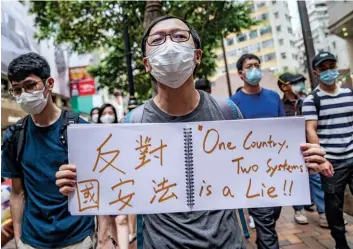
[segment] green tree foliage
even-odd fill
[[[99,79],[100,85],[108,87],[112,91],[116,89],[128,90],[127,70],[123,35],[124,25],[124,14],[127,15],[131,48],[133,61],[134,79],[137,97],[141,99],[147,99],[151,94],[150,76],[145,72],[142,61],[142,54],[140,48],[140,42],[142,38],[145,2],[141,1],[31,1],[30,13],[35,14],[35,22],[39,29],[36,37],[40,40],[52,38],[59,44],[68,44],[71,50],[80,53],[85,53],[99,50],[104,56],[99,65],[91,65],[90,72]],[[220,46],[221,39],[229,33],[241,31],[257,23],[250,16],[251,10],[248,3],[239,3],[231,1],[163,1],[163,15],[174,15],[188,20],[197,30],[201,38],[203,53],[202,62],[197,71],[197,78],[209,77],[216,71],[216,57],[214,49]]]

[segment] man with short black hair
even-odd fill
[[[88,249],[95,248],[94,225],[94,218],[90,216],[71,216],[68,210],[68,198],[62,195],[56,185],[55,175],[61,165],[68,162],[67,147],[60,138],[65,137],[62,132],[65,127],[65,119],[73,114],[62,110],[53,103],[52,92],[55,82],[51,76],[49,64],[44,58],[35,53],[28,53],[18,57],[11,62],[8,69],[8,77],[12,87],[9,91],[24,111],[29,114],[26,118],[21,120],[21,125],[12,126],[6,132],[2,149],[2,176],[12,178],[12,190],[10,200],[10,205],[16,243],[19,249],[49,248],[82,249]],[[76,122],[85,122],[74,115]],[[74,185],[73,180],[69,184]]]
[[[216,100],[204,91],[196,91],[193,76],[197,66],[201,61],[202,52],[200,39],[193,27],[185,20],[171,16],[164,16],[153,21],[147,29],[143,37],[142,48],[145,68],[157,81],[158,95],[127,115],[124,121],[131,121],[137,123],[165,123],[210,121],[230,119],[223,110],[230,111],[232,119],[241,116],[233,102],[226,100]],[[204,211],[181,213],[168,213],[143,215],[143,249],[158,248],[180,248],[211,249],[215,248],[234,249],[246,249],[245,245],[242,239],[242,232],[239,227],[237,218],[234,210],[214,210],[210,211]],[[323,151],[318,147],[307,144],[301,149],[314,156],[309,160],[314,160],[312,165],[314,169],[319,170],[321,164],[324,168],[328,167],[326,160],[322,157]],[[63,165],[57,175],[62,182],[67,182],[71,173],[76,170],[73,165]],[[66,195],[73,191],[68,184],[59,185],[61,193]]]
[[[268,89],[260,87],[260,82],[262,78],[263,74],[261,70],[261,61],[255,54],[243,54],[237,62],[237,67],[239,76],[243,81],[245,86],[230,98],[240,109],[245,119],[282,117],[285,116],[282,101],[277,93]],[[279,249],[278,239],[275,227],[281,212],[281,207],[269,207],[267,208],[255,208],[249,209],[249,213],[254,220],[257,234],[257,241],[256,241],[258,248]]]
[[[211,84],[208,80],[204,79],[200,79],[196,81],[195,87],[197,90],[201,90],[207,92],[209,94],[211,94]]]
[[[331,230],[331,234],[336,243],[336,249],[347,249],[349,248],[345,234],[346,231],[343,216],[343,212],[344,194],[347,183],[353,194],[353,93],[352,89],[342,88],[336,83],[339,75],[337,68],[337,60],[334,55],[328,52],[321,52],[313,58],[312,65],[315,76],[319,79],[320,83],[318,87],[305,99],[303,107],[303,113],[306,119],[306,124],[307,138],[309,142],[318,144],[326,150],[326,157],[332,164],[335,172],[333,177],[329,178],[325,176],[321,177],[323,189],[325,193],[325,210],[328,223]]]

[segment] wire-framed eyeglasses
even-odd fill
[[[8,90],[9,94],[13,96],[14,97],[19,97],[22,93],[23,91],[27,93],[32,93],[38,90],[40,90],[37,86],[39,82],[43,82],[42,80],[38,81],[28,80],[18,85],[13,87]]]

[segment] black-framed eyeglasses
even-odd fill
[[[37,86],[39,82],[43,82],[44,84],[43,80],[37,81],[29,80],[22,83],[17,86],[15,86],[12,88],[8,90],[9,94],[13,96],[14,97],[19,97],[22,93],[23,91],[27,93],[32,93],[38,90]]]
[[[172,41],[179,43],[188,41],[190,38],[190,33],[192,33],[188,30],[176,30],[166,34],[168,33],[159,33],[151,35],[150,34],[147,38],[147,41],[148,45],[153,46],[157,46],[162,44],[165,43],[167,35],[168,36],[169,36]]]

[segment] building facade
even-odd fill
[[[347,48],[346,52],[348,56],[349,67],[351,74],[353,71],[353,1],[329,1],[328,3],[329,23],[328,28],[330,33],[338,36],[343,39],[347,42]]]
[[[65,52],[59,47],[54,45],[53,41],[45,41],[38,43],[34,37],[35,29],[33,17],[28,14],[28,3],[16,1],[4,1],[1,5],[1,42],[2,40],[1,52],[1,127],[15,122],[25,115],[12,97],[7,93],[11,85],[7,79],[8,67],[12,60],[22,54],[33,52],[40,54],[46,58],[51,68],[51,73],[56,81],[53,91],[53,101],[60,107],[69,107],[69,95],[67,78],[67,57]]]
[[[318,53],[322,51],[326,51],[330,52],[335,55],[338,61],[338,70],[346,70],[349,66],[349,61],[347,51],[347,43],[344,39],[329,32],[329,22],[330,16],[329,12],[328,1],[324,0],[317,0],[313,1],[306,1],[313,41],[315,52]],[[305,49],[304,42],[301,29],[296,31],[296,45],[298,49],[298,53],[299,71],[304,73],[308,72],[306,60]]]
[[[237,88],[243,84],[237,75],[236,63],[240,56],[246,53],[256,54],[260,58],[262,69],[267,73],[276,74],[285,71],[295,71],[298,69],[297,54],[297,49],[295,45],[295,38],[291,22],[291,17],[289,13],[288,4],[286,1],[265,1],[267,2],[254,1],[252,5],[252,12],[251,17],[261,21],[259,25],[252,27],[248,30],[244,30],[241,34],[230,34],[223,41],[225,46],[228,68],[231,75],[232,87],[233,94]],[[223,82],[225,71],[224,59],[222,49],[217,49],[217,73],[211,80],[215,82],[213,88],[214,95],[227,96],[227,86]],[[276,81],[268,87],[270,88],[277,89],[277,83]]]

